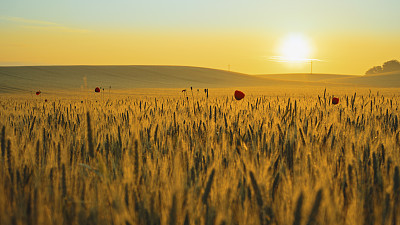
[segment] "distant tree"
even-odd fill
[[[400,62],[397,60],[392,60],[385,62],[382,67],[382,70],[385,72],[389,72],[396,71],[400,70]]]
[[[380,66],[375,66],[371,68],[367,71],[366,72],[365,74],[369,75],[372,74],[382,73],[382,67]]]
[[[400,62],[397,60],[391,60],[386,62],[381,66],[375,66],[369,69],[365,74],[369,75],[370,74],[374,74],[390,72],[395,71],[400,71]]]

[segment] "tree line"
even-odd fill
[[[392,59],[394,60],[390,60],[382,64],[384,65],[380,66],[375,66],[366,71],[366,75],[383,73],[396,71],[400,71],[400,63],[398,60]]]

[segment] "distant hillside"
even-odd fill
[[[38,90],[46,91],[71,90],[87,90],[93,89],[98,86],[107,89],[111,86],[113,90],[124,90],[142,88],[187,88],[191,87],[198,88],[260,87],[264,87],[289,86],[293,87],[316,86],[345,86],[400,87],[400,74],[394,73],[377,75],[361,76],[326,74],[285,74],[263,75],[251,75],[207,68],[182,66],[23,66],[21,67],[0,67],[0,93],[28,93]]]
[[[396,72],[386,73],[383,74],[367,75],[362,76],[353,78],[347,78],[331,80],[328,80],[328,82],[333,82],[339,84],[345,84],[358,86],[363,87],[371,87],[392,88],[400,87],[400,71]]]
[[[93,89],[97,86],[102,87],[106,89],[110,86],[114,89],[155,88],[187,88],[192,86],[195,88],[213,88],[236,87],[266,86],[289,85],[295,86],[300,85],[308,85],[308,83],[278,80],[262,77],[227,71],[207,68],[182,66],[24,66],[20,67],[0,67],[0,92],[29,92],[37,90],[80,90],[84,88],[86,83],[87,88]]]
[[[378,74],[368,75],[359,76],[361,75],[347,75],[325,74],[282,74],[260,75],[256,75],[263,78],[283,80],[288,81],[307,82],[311,83],[314,82],[321,83],[328,86],[339,86],[343,85],[347,86],[366,87],[391,88],[396,87],[400,87],[400,71],[395,72],[385,73]]]
[[[394,75],[400,75],[400,69],[399,71],[395,71],[382,73],[370,74],[363,75],[366,77],[373,76],[379,76]]]
[[[358,77],[354,75],[346,75],[326,74],[318,74],[298,73],[295,73],[291,74],[274,74],[256,75],[260,77],[266,78],[291,81],[297,81],[314,82],[318,82],[335,79],[340,78],[345,78]]]

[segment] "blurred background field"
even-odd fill
[[[318,87],[347,88],[398,88],[400,85],[400,80],[399,71],[378,74],[360,75],[318,74],[282,74],[254,75],[200,67],[178,66],[19,66],[17,67],[0,67],[0,93],[24,94],[35,92],[39,90],[52,94],[63,93],[87,92],[87,90],[93,90],[97,87],[101,87],[107,93],[114,90],[127,91],[134,89],[163,88],[161,89],[186,88],[192,87],[201,89],[208,88],[260,87],[275,88],[307,89]]]

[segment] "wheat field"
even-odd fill
[[[203,90],[176,91],[173,95],[88,95],[83,98],[48,96],[47,102],[40,96],[0,97],[1,156],[0,177],[0,224],[113,224],[117,225],[154,224],[263,224],[400,224],[400,176],[399,172],[400,146],[398,123],[400,99],[397,90],[358,90],[346,89],[339,92],[324,88],[315,90],[292,90],[288,93],[268,91],[254,91],[239,102],[232,97],[233,90],[211,90],[208,98]],[[341,99],[339,105],[331,105],[333,94]]]

